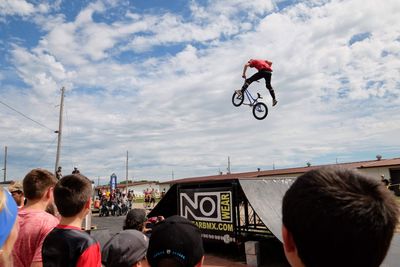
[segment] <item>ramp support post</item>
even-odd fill
[[[247,265],[252,267],[256,267],[260,266],[260,251],[259,246],[260,246],[258,241],[248,241],[246,242],[245,243],[246,263]]]

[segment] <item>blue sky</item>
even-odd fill
[[[399,157],[400,51],[400,29],[397,16],[400,12],[400,2],[393,0],[385,1],[385,6],[373,0],[323,1],[208,0],[146,1],[111,0],[87,1],[46,1],[0,0],[0,151],[8,147],[7,178],[20,180],[31,168],[39,167],[54,170],[57,139],[53,131],[57,129],[60,88],[66,87],[61,162],[65,175],[76,165],[90,178],[101,178],[104,183],[112,172],[125,179],[125,156],[129,150],[129,179],[169,180],[173,171],[175,178],[217,174],[226,171],[229,156],[233,172],[304,166],[308,161],[313,165],[374,159],[378,153],[385,158]],[[260,92],[269,108],[269,116],[263,121],[255,121],[248,107],[233,107],[231,100],[232,91],[241,87],[243,65],[249,58],[264,58],[272,61],[274,70],[272,80],[279,102],[276,107],[271,108],[271,99],[262,82],[250,85],[251,92]],[[4,152],[0,152],[0,161],[4,161]],[[20,115],[24,114],[38,123]]]

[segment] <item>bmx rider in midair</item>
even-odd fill
[[[272,62],[268,61],[269,60],[255,59],[250,59],[244,66],[243,70],[243,74],[242,76],[245,80],[244,84],[240,90],[236,90],[237,95],[243,95],[244,92],[252,82],[260,80],[261,78],[265,78],[266,86],[269,91],[273,101],[272,107],[276,105],[278,101],[276,100],[275,93],[272,86],[271,85],[272,67]],[[253,68],[255,68],[259,71],[253,75],[249,78],[247,80],[246,75],[246,71],[248,67]]]

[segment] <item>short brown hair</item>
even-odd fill
[[[331,167],[312,170],[298,177],[285,194],[282,207],[283,223],[286,228],[292,235],[297,248],[299,257],[307,267],[323,266],[328,267],[343,267],[352,266],[375,267],[380,266],[388,250],[399,216],[398,207],[392,193],[378,181],[356,171]]]
[[[142,231],[145,223],[147,219],[146,215],[146,211],[143,209],[136,208],[132,209],[127,213],[123,228],[123,230],[130,229],[134,229],[140,231]]]
[[[54,187],[57,182],[57,180],[53,174],[47,170],[38,168],[32,170],[24,177],[23,182],[23,189],[25,196],[28,200],[34,200],[39,199],[43,196],[45,192],[49,187]]]
[[[54,195],[55,203],[60,214],[64,217],[71,217],[76,215],[81,212],[87,202],[90,198],[92,194],[92,184],[90,180],[86,177],[82,175],[78,174],[72,174],[63,177],[59,180],[54,189]]]

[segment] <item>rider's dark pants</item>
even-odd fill
[[[260,80],[262,78],[264,78],[266,83],[266,86],[269,91],[272,98],[273,99],[275,99],[275,94],[273,89],[271,85],[271,79],[272,73],[266,70],[259,70],[259,71],[250,77],[251,78],[246,79],[244,84],[241,90],[243,94],[244,92],[252,82]]]

